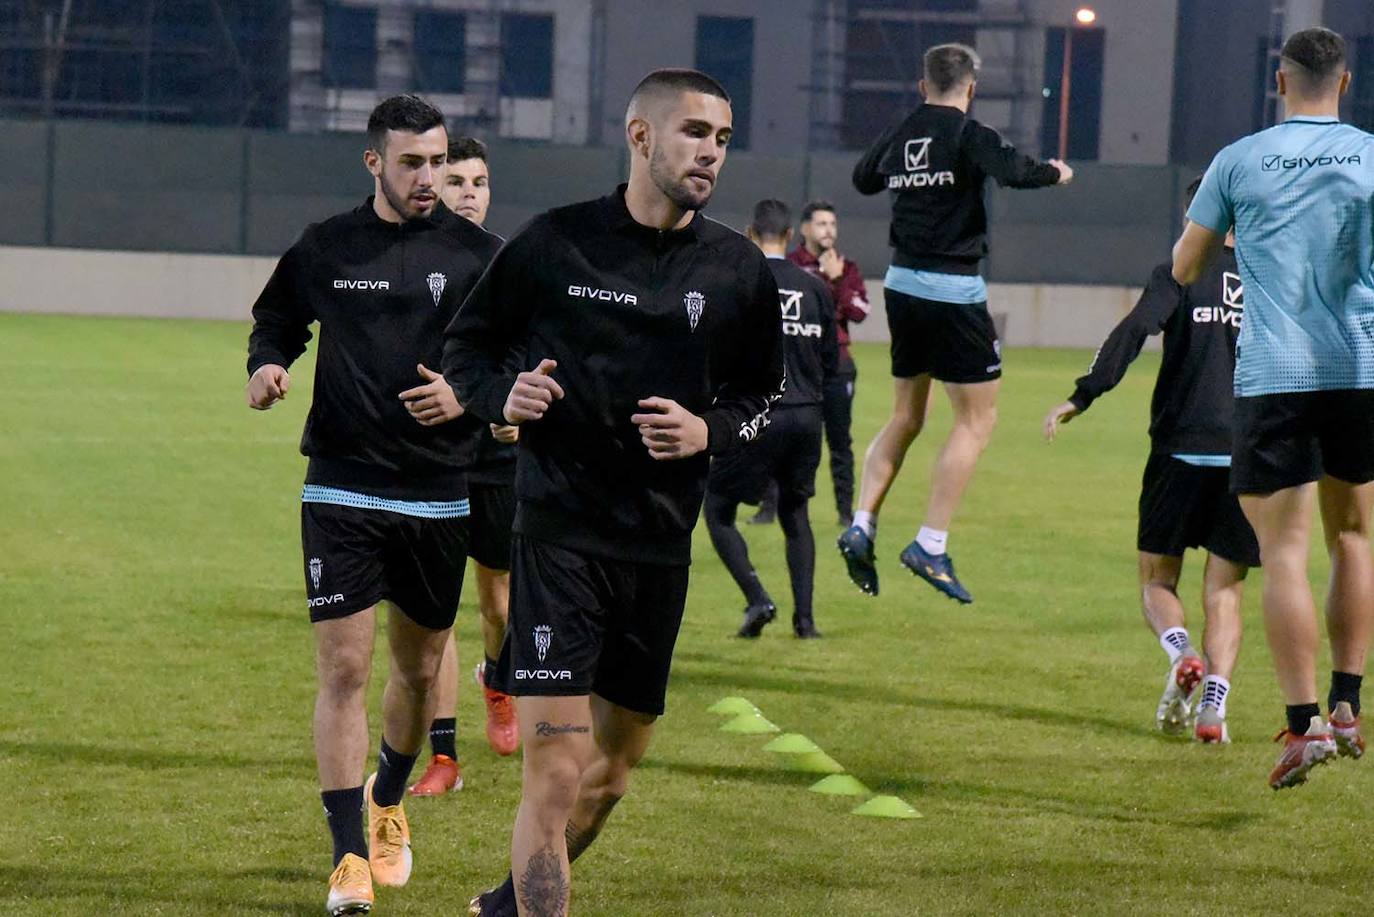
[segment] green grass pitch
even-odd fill
[[[649,755],[601,840],[575,868],[574,911],[580,915],[1238,914],[1370,912],[1373,763],[1341,761],[1318,771],[1306,787],[1275,794],[1265,784],[1282,712],[1258,618],[1258,574],[1246,600],[1247,637],[1230,703],[1233,746],[1217,749],[1161,738],[1152,724],[1166,659],[1139,619],[1133,525],[1156,356],[1144,355],[1123,386],[1046,446],[1039,421],[1087,364],[1087,352],[1009,351],[999,428],[954,528],[950,548],[977,604],[961,608],[908,576],[895,559],[918,525],[930,461],[949,421],[942,397],[883,514],[879,544],[882,597],[862,597],[843,574],[825,471],[812,513],[818,540],[817,622],[827,638],[805,644],[791,637],[780,531],[744,527],[759,568],[782,615],[757,643],[730,639],[743,603],[698,527],[693,584],[665,716]],[[310,392],[310,360],[298,365],[289,401],[264,416],[243,406],[245,324],[93,319],[0,315],[0,597],[6,686],[0,720],[0,914],[321,914],[329,852],[311,755],[312,645],[303,599],[298,535],[299,435]],[[496,758],[482,741],[480,700],[468,680],[462,686],[459,745],[468,787],[450,798],[409,802],[417,867],[409,888],[379,890],[377,915],[462,914],[469,895],[503,877],[520,764]],[[784,730],[805,733],[874,791],[901,795],[926,817],[912,822],[853,817],[852,801],[818,795],[761,749],[767,738],[725,735],[706,706],[733,693],[747,696]],[[862,345],[854,437],[859,454],[885,417],[890,394],[882,348]],[[458,625],[464,673],[478,650],[476,612],[466,594]],[[1195,610],[1199,563],[1185,568],[1184,599]],[[1324,583],[1326,562],[1314,552],[1313,583]]]

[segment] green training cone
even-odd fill
[[[755,711],[737,716],[720,727],[721,731],[748,735],[775,733],[779,731],[778,727],[766,719],[759,712]]]
[[[824,778],[810,787],[810,791],[828,795],[851,796],[867,796],[870,792],[862,783],[852,776],[847,774],[834,774]]]
[[[875,797],[853,809],[850,814],[872,817],[907,819],[914,819],[924,817],[904,801],[897,797],[884,795]]]
[[[737,696],[732,696],[721,699],[709,707],[707,711],[715,714],[735,716],[746,714],[752,714],[760,712],[755,706],[745,698]]]
[[[790,756],[783,761],[785,769],[798,772],[820,774],[840,774],[844,772],[843,766],[822,751],[818,751],[810,753]]]
[[[763,751],[780,754],[809,754],[821,751],[820,747],[808,738],[802,735],[789,733],[778,736],[763,747]]]

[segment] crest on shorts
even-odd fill
[[[690,330],[694,332],[704,311],[705,299],[704,295],[698,291],[690,291],[684,295],[684,305],[686,309],[690,326]]]
[[[551,645],[552,634],[551,627],[544,625],[539,625],[533,628],[533,633],[535,646],[539,662],[543,663],[545,660]]]
[[[308,562],[309,574],[314,590],[318,591],[321,582],[323,565],[322,560],[317,557],[311,557]]]
[[[439,306],[442,295],[446,286],[446,274],[435,272],[429,274],[426,279],[430,291],[436,308]]]

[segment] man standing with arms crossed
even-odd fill
[[[854,168],[853,183],[862,194],[891,191],[893,214],[889,238],[895,253],[884,284],[896,402],[891,418],[869,446],[863,467],[859,505],[853,524],[838,540],[851,578],[865,594],[878,594],[878,576],[874,561],[877,515],[910,447],[924,425],[932,379],[943,383],[954,411],[954,425],[934,464],[925,520],[915,540],[901,552],[900,562],[943,594],[967,604],[973,599],[956,577],[946,546],[950,523],[994,427],[1001,366],[1000,346],[986,303],[986,288],[978,264],[987,253],[987,216],[982,196],[988,177],[1012,188],[1037,188],[1070,182],[1074,172],[1057,159],[1043,163],[1020,154],[994,131],[967,116],[975,93],[979,57],[970,47],[946,43],[927,50],[920,90],[927,102],[881,136]]]
[[[513,702],[508,695],[485,686],[503,640],[508,609],[510,538],[514,509],[513,480],[518,427],[480,423],[474,433],[472,461],[467,474],[470,506],[468,555],[473,559],[485,661],[478,664],[473,677],[483,691],[486,710],[486,737],[493,751],[502,756],[511,755],[519,745]],[[432,758],[420,779],[409,789],[412,795],[437,796],[462,787],[462,775],[456,752],[456,719],[459,670],[455,637],[451,631],[444,650],[436,688],[436,707],[429,729]],[[485,223],[491,195],[486,145],[473,137],[461,137],[450,141],[448,149],[448,174],[440,196],[450,210],[480,227]]]
[[[521,424],[509,632],[498,663],[497,686],[516,695],[524,753],[522,796],[512,838],[512,873],[504,885],[473,900],[473,914],[566,915],[572,862],[590,844],[626,788],[630,770],[647,750],[656,717],[662,714],[671,658],[686,599],[691,536],[703,497],[709,457],[746,446],[762,430],[783,383],[777,288],[764,256],[742,236],[700,214],[714,188],[731,132],[729,96],[713,79],[692,70],[658,70],[636,87],[625,118],[631,162],[629,183],[601,199],[547,211],[507,244],[464,305],[447,336],[444,369],[466,407],[483,421]],[[528,355],[518,376],[504,368],[512,350]]]
[[[1349,86],[1344,39],[1328,29],[1316,28],[1294,33],[1283,45],[1277,81],[1287,120],[1224,148],[1213,161],[1188,212],[1189,222],[1174,249],[1173,275],[1180,283],[1191,284],[1214,258],[1233,227],[1247,304],[1237,350],[1231,487],[1256,532],[1266,573],[1263,594],[1266,631],[1286,706],[1285,746],[1268,780],[1274,790],[1303,783],[1312,767],[1340,754],[1358,758],[1366,746],[1359,727],[1360,688],[1374,617],[1374,560],[1370,552],[1369,523],[1374,500],[1374,170],[1374,136],[1338,121],[1339,99]],[[1329,721],[1321,717],[1316,688],[1317,627],[1307,568],[1313,509],[1319,505],[1332,567],[1326,614],[1333,664],[1328,701]]]
[[[365,165],[374,177],[375,195],[357,209],[309,227],[281,260],[253,308],[254,325],[249,344],[247,400],[252,409],[266,410],[289,393],[289,366],[304,352],[312,321],[321,323],[313,399],[300,449],[310,459],[302,499],[301,527],[309,610],[315,637],[319,685],[314,716],[315,749],[335,858],[325,906],[331,915],[367,913],[374,902],[373,884],[401,886],[411,872],[410,832],[401,802],[415,757],[422,748],[440,656],[456,613],[467,549],[465,477],[471,430],[450,422],[463,413],[448,384],[431,368],[441,361],[443,329],[494,254],[500,240],[448,211],[438,199],[446,171],[447,139],[442,113],[416,96],[396,96],[380,102],[369,118]],[[377,606],[390,601],[387,623],[391,667],[383,699],[383,726],[378,770],[363,784],[364,760],[368,747],[366,695],[373,651]]]

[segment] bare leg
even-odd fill
[[[433,630],[417,624],[393,606],[388,613],[388,632],[390,648],[390,671],[383,697],[383,737],[389,746],[404,755],[415,755],[420,751],[427,735],[434,703],[431,696],[435,686],[445,645],[450,640],[451,630]]]
[[[509,571],[490,568],[474,561],[483,644],[485,657],[494,660],[498,658],[504,641],[509,612],[510,577]]]
[[[370,673],[375,631],[375,606],[344,618],[322,621],[313,626],[316,639],[318,688],[314,716],[314,741],[321,786],[326,791],[361,786],[369,743],[366,702],[366,691]]]
[[[1331,561],[1331,574],[1326,604],[1326,619],[1334,670],[1358,675],[1363,673],[1374,624],[1374,558],[1371,554],[1370,533],[1371,508],[1374,504],[1374,484],[1353,485],[1327,476],[1318,483],[1318,493],[1326,545]]]
[[[1280,689],[1288,706],[1316,703],[1315,669],[1318,638],[1315,607],[1307,577],[1307,559],[1316,483],[1284,489],[1267,495],[1244,495],[1240,498],[1242,507],[1258,538],[1264,570],[1263,605],[1267,638],[1275,664]]]
[[[577,801],[566,829],[568,856],[570,861],[576,860],[598,835],[611,811],[627,791],[629,773],[647,751],[656,718],[650,715],[632,712],[592,694],[591,705],[594,724],[595,750],[589,764],[584,772]]]
[[[430,692],[431,706],[429,720],[442,719],[456,719],[458,692],[459,666],[454,633],[451,629],[444,645],[434,690]]]
[[[1209,554],[1204,571],[1203,602],[1205,616],[1204,649],[1206,655],[1208,674],[1221,677],[1229,682],[1233,674],[1241,643],[1242,629],[1241,607],[1244,580],[1249,570],[1246,566]]]
[[[516,700],[524,748],[522,795],[515,822],[511,849],[512,875],[520,917],[562,917],[568,913],[570,874],[565,832],[579,795],[580,786],[594,750],[590,701],[587,696],[570,697],[520,697]]]
[[[907,451],[923,428],[928,411],[931,377],[923,374],[915,377],[894,379],[894,410],[888,422],[870,444],[866,452],[862,470],[859,509],[871,513],[879,511],[903,463]]]
[[[1139,555],[1139,567],[1142,608],[1145,621],[1158,638],[1171,628],[1185,626],[1185,611],[1176,593],[1182,567],[1182,558],[1141,551]]]
[[[931,476],[930,496],[924,523],[929,528],[947,531],[963,495],[973,475],[979,458],[989,443],[997,418],[997,395],[1000,388],[1000,380],[982,383],[945,385],[954,413],[954,424],[948,438],[937,457]]]

